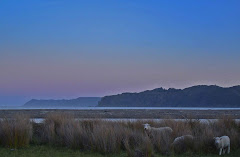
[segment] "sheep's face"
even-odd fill
[[[150,124],[143,124],[145,132],[146,131],[150,129]]]
[[[214,143],[217,148],[220,148],[221,140],[219,137],[216,137],[214,138],[215,142]]]

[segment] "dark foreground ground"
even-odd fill
[[[157,118],[164,119],[170,118],[173,119],[183,119],[187,118],[200,119],[218,119],[223,117],[224,116],[229,116],[234,119],[240,119],[240,109],[238,110],[183,110],[185,109],[180,110],[160,109],[114,109],[92,110],[76,110],[58,109],[60,110],[54,109],[30,109],[28,110],[0,110],[0,118],[8,118],[13,116],[17,114],[22,114],[30,116],[32,118],[44,118],[48,113],[55,112],[59,112],[66,113],[74,115],[74,117],[79,118],[123,118],[144,119],[159,119]]]
[[[46,146],[28,146],[30,147],[20,149],[16,149],[0,148],[0,151],[1,157],[105,157],[103,156],[110,157],[125,157],[128,155],[124,152],[123,152],[119,154],[104,155],[99,153],[89,152],[83,152],[78,150],[74,150],[65,148],[58,148]],[[184,153],[186,154],[179,155],[173,154],[169,156],[172,157],[218,157],[217,153],[215,154],[211,154],[205,155],[207,154],[202,154]],[[232,152],[229,154],[223,156],[232,157],[239,157],[240,155],[240,150],[235,150],[237,151]],[[161,157],[163,156],[159,154],[155,154],[156,157]]]

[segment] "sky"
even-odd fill
[[[173,0],[169,1],[164,0],[67,0],[0,0],[0,105],[21,105],[28,100],[33,98],[42,99],[58,99],[65,98],[69,99],[84,96],[103,96],[126,92],[135,92],[162,87],[167,88],[183,88],[199,84],[216,85],[227,87],[240,84],[240,0]]]

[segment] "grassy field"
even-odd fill
[[[40,157],[57,156],[55,157],[94,156],[99,157],[103,156],[116,157],[124,156],[133,157],[153,157],[167,155],[180,157],[189,156],[203,156],[208,157],[217,156],[218,152],[215,147],[213,137],[226,135],[230,137],[231,141],[231,154],[225,156],[240,156],[240,123],[228,117],[223,118],[213,122],[203,123],[198,120],[191,119],[187,119],[184,121],[178,121],[169,119],[160,121],[140,121],[142,120],[131,122],[121,121],[87,120],[77,121],[72,115],[55,113],[50,113],[42,123],[37,123],[31,122],[29,118],[24,115],[18,115],[14,118],[10,119],[7,118],[0,120],[0,157],[6,156],[33,157]],[[163,127],[167,126],[172,128],[172,132],[165,131],[148,133],[144,131],[143,126],[146,122],[155,127]],[[191,135],[193,136],[192,140],[184,140],[177,143],[173,143],[174,139],[183,135]]]
[[[124,152],[116,154],[112,154],[104,155],[99,153],[89,152],[84,151],[84,152],[76,150],[69,149],[60,147],[39,146],[28,146],[30,147],[19,149],[14,149],[4,148],[0,148],[0,153],[1,157],[125,157],[128,155]],[[186,154],[178,155],[170,155],[170,157],[216,157],[219,155],[215,154],[202,155],[191,153],[184,153]],[[239,157],[240,155],[240,150],[237,150],[228,155],[226,155],[224,156],[231,157]],[[155,154],[156,157],[160,157],[163,155],[157,154]]]
[[[106,156],[99,153],[87,152],[83,152],[75,150],[59,147],[41,146],[30,146],[30,147],[18,149],[12,149],[4,148],[0,148],[0,156],[3,157],[101,157]],[[121,154],[105,155],[108,157],[124,157],[127,155],[123,153]]]

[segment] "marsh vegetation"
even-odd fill
[[[107,121],[95,119],[96,120],[76,120],[71,114],[56,113],[52,113],[47,115],[43,123],[37,123],[31,122],[27,116],[23,115],[17,115],[13,118],[9,119],[2,119],[0,122],[0,143],[2,148],[11,148],[15,150],[21,148],[26,148],[40,146],[44,147],[48,146],[52,148],[61,148],[80,151],[83,152],[91,152],[98,153],[103,155],[124,154],[130,157],[135,156],[144,156],[149,157],[153,156],[166,155],[197,154],[217,154],[218,151],[215,148],[213,142],[213,137],[225,135],[230,136],[232,153],[237,152],[240,145],[240,140],[239,136],[240,132],[240,123],[228,117],[224,117],[216,121],[210,121],[207,123],[202,123],[198,120],[189,119],[185,121],[177,121],[169,119],[158,121],[144,121],[140,120],[136,121]],[[147,136],[143,128],[143,124],[146,122],[155,127],[163,127],[167,126],[172,128],[173,132],[170,134],[158,133],[160,134],[155,134],[151,137]],[[190,143],[186,142],[174,147],[171,146],[174,139],[183,135],[192,135],[195,140]]]

